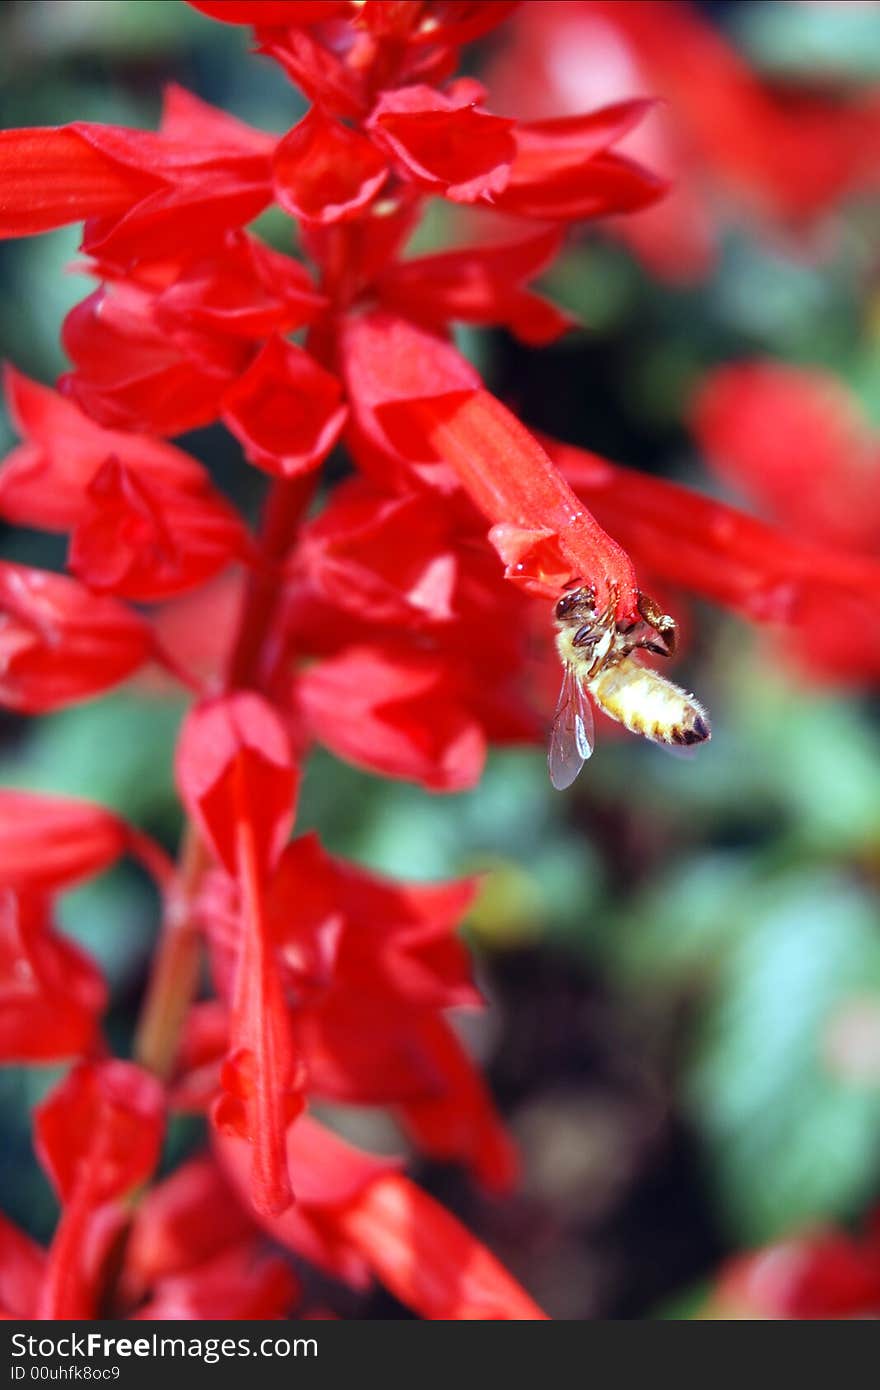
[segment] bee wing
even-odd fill
[[[558,790],[564,790],[572,784],[585,761],[592,755],[595,739],[593,711],[587,695],[573,668],[566,665],[549,744],[548,765],[552,785]]]

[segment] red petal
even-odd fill
[[[186,0],[192,7],[213,19],[232,24],[259,25],[269,27],[281,27],[307,25],[346,15],[352,8],[346,0]]]
[[[277,1243],[305,1256],[308,1260],[354,1286],[362,1287],[370,1281],[363,1259],[341,1233],[334,1230],[333,1214],[364,1194],[375,1181],[397,1170],[398,1161],[363,1153],[305,1114],[289,1127],[287,1138],[287,1161],[298,1195],[298,1203],[277,1217],[262,1216],[259,1223]],[[249,1158],[246,1144],[233,1136],[217,1136],[214,1141],[222,1166],[245,1201],[249,1190]]]
[[[44,1275],[45,1251],[0,1213],[0,1317],[28,1318],[33,1316]]]
[[[340,383],[301,348],[273,336],[251,366],[224,397],[223,421],[242,444],[250,461],[278,476],[291,477],[316,467],[330,451],[341,433],[347,414]]]
[[[143,602],[168,598],[196,587],[245,552],[248,538],[237,512],[211,487],[205,474],[200,488],[189,491],[154,487],[112,457],[97,471],[88,488],[88,509],[72,533],[68,561],[69,569],[92,589]]]
[[[517,151],[511,182],[515,184],[527,183],[549,177],[557,172],[579,167],[625,137],[656,105],[655,99],[635,98],[599,108],[585,113],[517,125],[516,137]]]
[[[425,1016],[418,1031],[419,1045],[424,1051],[434,1077],[433,1092],[399,1106],[399,1113],[411,1137],[424,1152],[438,1159],[466,1163],[486,1188],[498,1192],[510,1191],[518,1177],[518,1157],[479,1072],[447,1022],[441,1017]]]
[[[433,790],[452,792],[474,787],[482,772],[486,751],[484,733],[449,680],[443,660],[376,644],[350,647],[343,654],[315,665],[300,676],[295,690],[311,733],[341,758],[385,776],[412,779]]]
[[[270,704],[255,693],[239,692],[201,703],[189,712],[181,731],[176,758],[176,775],[183,801],[226,870],[234,876],[238,866],[237,831],[243,821],[253,828],[259,866],[265,873],[277,858],[292,826],[298,777],[293,767],[288,733]]]
[[[138,1208],[126,1250],[125,1269],[126,1292],[133,1298],[164,1277],[196,1267],[228,1247],[240,1245],[254,1230],[254,1224],[216,1164],[208,1155],[188,1160],[150,1191]]]
[[[552,306],[518,288],[542,270],[556,256],[562,240],[559,232],[554,228],[515,242],[461,249],[393,264],[379,281],[378,288],[382,302],[408,316],[443,325],[450,321],[506,325],[526,342],[539,343],[551,341],[572,322]]]
[[[349,1208],[341,1213],[339,1223],[349,1240],[360,1250],[385,1285],[403,1302],[430,1320],[542,1320],[547,1317],[482,1244],[447,1211],[403,1176],[392,1175],[373,1182]]]
[[[87,487],[107,457],[114,456],[143,482],[197,493],[205,488],[209,475],[194,458],[161,440],[102,428],[70,401],[54,391],[31,380],[10,366],[5,375],[7,402],[15,426],[27,443],[12,451],[0,470],[0,513],[12,522],[53,530],[68,530],[89,511]]]
[[[40,1161],[50,1177],[62,1203],[70,1202],[80,1189],[87,1189],[92,1206],[124,1195],[151,1175],[159,1156],[164,1126],[164,1100],[161,1085],[151,1075],[130,1063],[115,1060],[78,1065],[35,1110],[35,1143]]]
[[[298,1297],[300,1285],[285,1260],[266,1254],[254,1240],[222,1252],[185,1273],[163,1279],[155,1289],[152,1297],[131,1315],[137,1320],[273,1320],[286,1317]]]
[[[78,128],[64,127],[9,130],[0,132],[0,237],[15,237],[37,233],[94,216],[119,214],[159,185],[160,181],[153,173],[119,162],[89,143]]]
[[[258,31],[259,52],[273,58],[308,98],[330,114],[350,120],[361,121],[366,114],[369,106],[365,76],[355,68],[350,67],[329,47],[320,42],[305,29],[293,27],[284,30],[261,26]]]
[[[453,100],[427,86],[414,86],[383,93],[367,124],[375,140],[394,155],[407,176],[421,186],[460,202],[471,202],[485,196],[498,194],[506,185],[516,149],[513,134],[515,122],[477,110],[467,96]]]
[[[153,298],[131,285],[96,290],[68,314],[61,333],[64,346],[76,369],[61,378],[61,385],[86,412],[105,427],[173,435],[217,419],[224,391],[250,357],[246,345],[214,337],[170,334],[156,320]]]
[[[427,620],[441,622],[452,619],[452,600],[460,567],[447,511],[430,495],[390,496],[359,481],[351,481],[335,489],[332,500],[316,520],[303,530],[296,563],[329,601],[376,622],[421,628]]]
[[[2,789],[0,793],[0,882],[21,892],[45,892],[68,886],[103,871],[126,850],[126,828],[114,815],[97,805],[31,792]]]
[[[386,181],[389,171],[386,161],[370,141],[355,131],[326,117],[316,105],[278,144],[273,163],[275,195],[281,206],[301,221],[323,224],[358,216]]]
[[[99,970],[84,952],[51,930],[44,901],[32,898],[20,898],[10,890],[0,891],[0,995],[4,1004],[0,1013],[0,1059],[5,1063],[55,1062],[87,1053],[96,1045],[99,1021],[107,1002],[107,990]]]
[[[492,202],[497,211],[538,220],[567,222],[633,212],[649,206],[665,195],[669,187],[668,182],[636,162],[611,151],[595,156],[581,165],[553,169],[548,174],[515,180],[513,174],[509,184]]]
[[[0,628],[0,703],[23,712],[41,713],[94,695],[122,681],[147,660],[152,643],[150,631],[142,619],[111,598],[96,596],[73,580],[54,574],[0,561],[0,612],[7,620]]]
[[[249,340],[263,339],[273,332],[289,332],[318,319],[328,308],[328,300],[315,289],[303,265],[250,237],[231,235],[222,252],[191,264],[158,296],[155,315],[160,326],[167,325],[173,333],[189,328],[209,333],[229,334]]]
[[[164,86],[160,132],[165,137],[191,149],[215,147],[227,155],[231,152],[262,154],[269,154],[277,142],[277,137],[256,129],[237,119],[221,108],[215,107],[172,81]]]

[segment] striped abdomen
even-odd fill
[[[604,669],[588,683],[589,692],[604,712],[630,730],[659,743],[674,746],[687,746],[702,742],[710,737],[710,726],[706,711],[693,696],[649,668],[641,666],[626,656],[619,662]]]

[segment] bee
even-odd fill
[[[552,785],[561,791],[571,785],[593,750],[595,738],[591,699],[609,716],[630,730],[671,749],[684,749],[710,738],[710,726],[706,711],[693,696],[653,670],[640,664],[635,652],[642,651],[669,657],[676,647],[675,619],[662,613],[652,598],[640,592],[638,598],[639,621],[621,626],[615,619],[618,595],[612,585],[606,606],[597,612],[595,590],[583,586],[563,596],[555,606],[556,642],[564,673],[549,746],[548,761]]]

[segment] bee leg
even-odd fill
[[[677,629],[675,620],[669,615],[663,614],[654,600],[648,595],[640,591],[638,597],[637,606],[639,612],[645,621],[651,626],[666,645],[666,649],[661,655],[672,655],[676,648]]]

